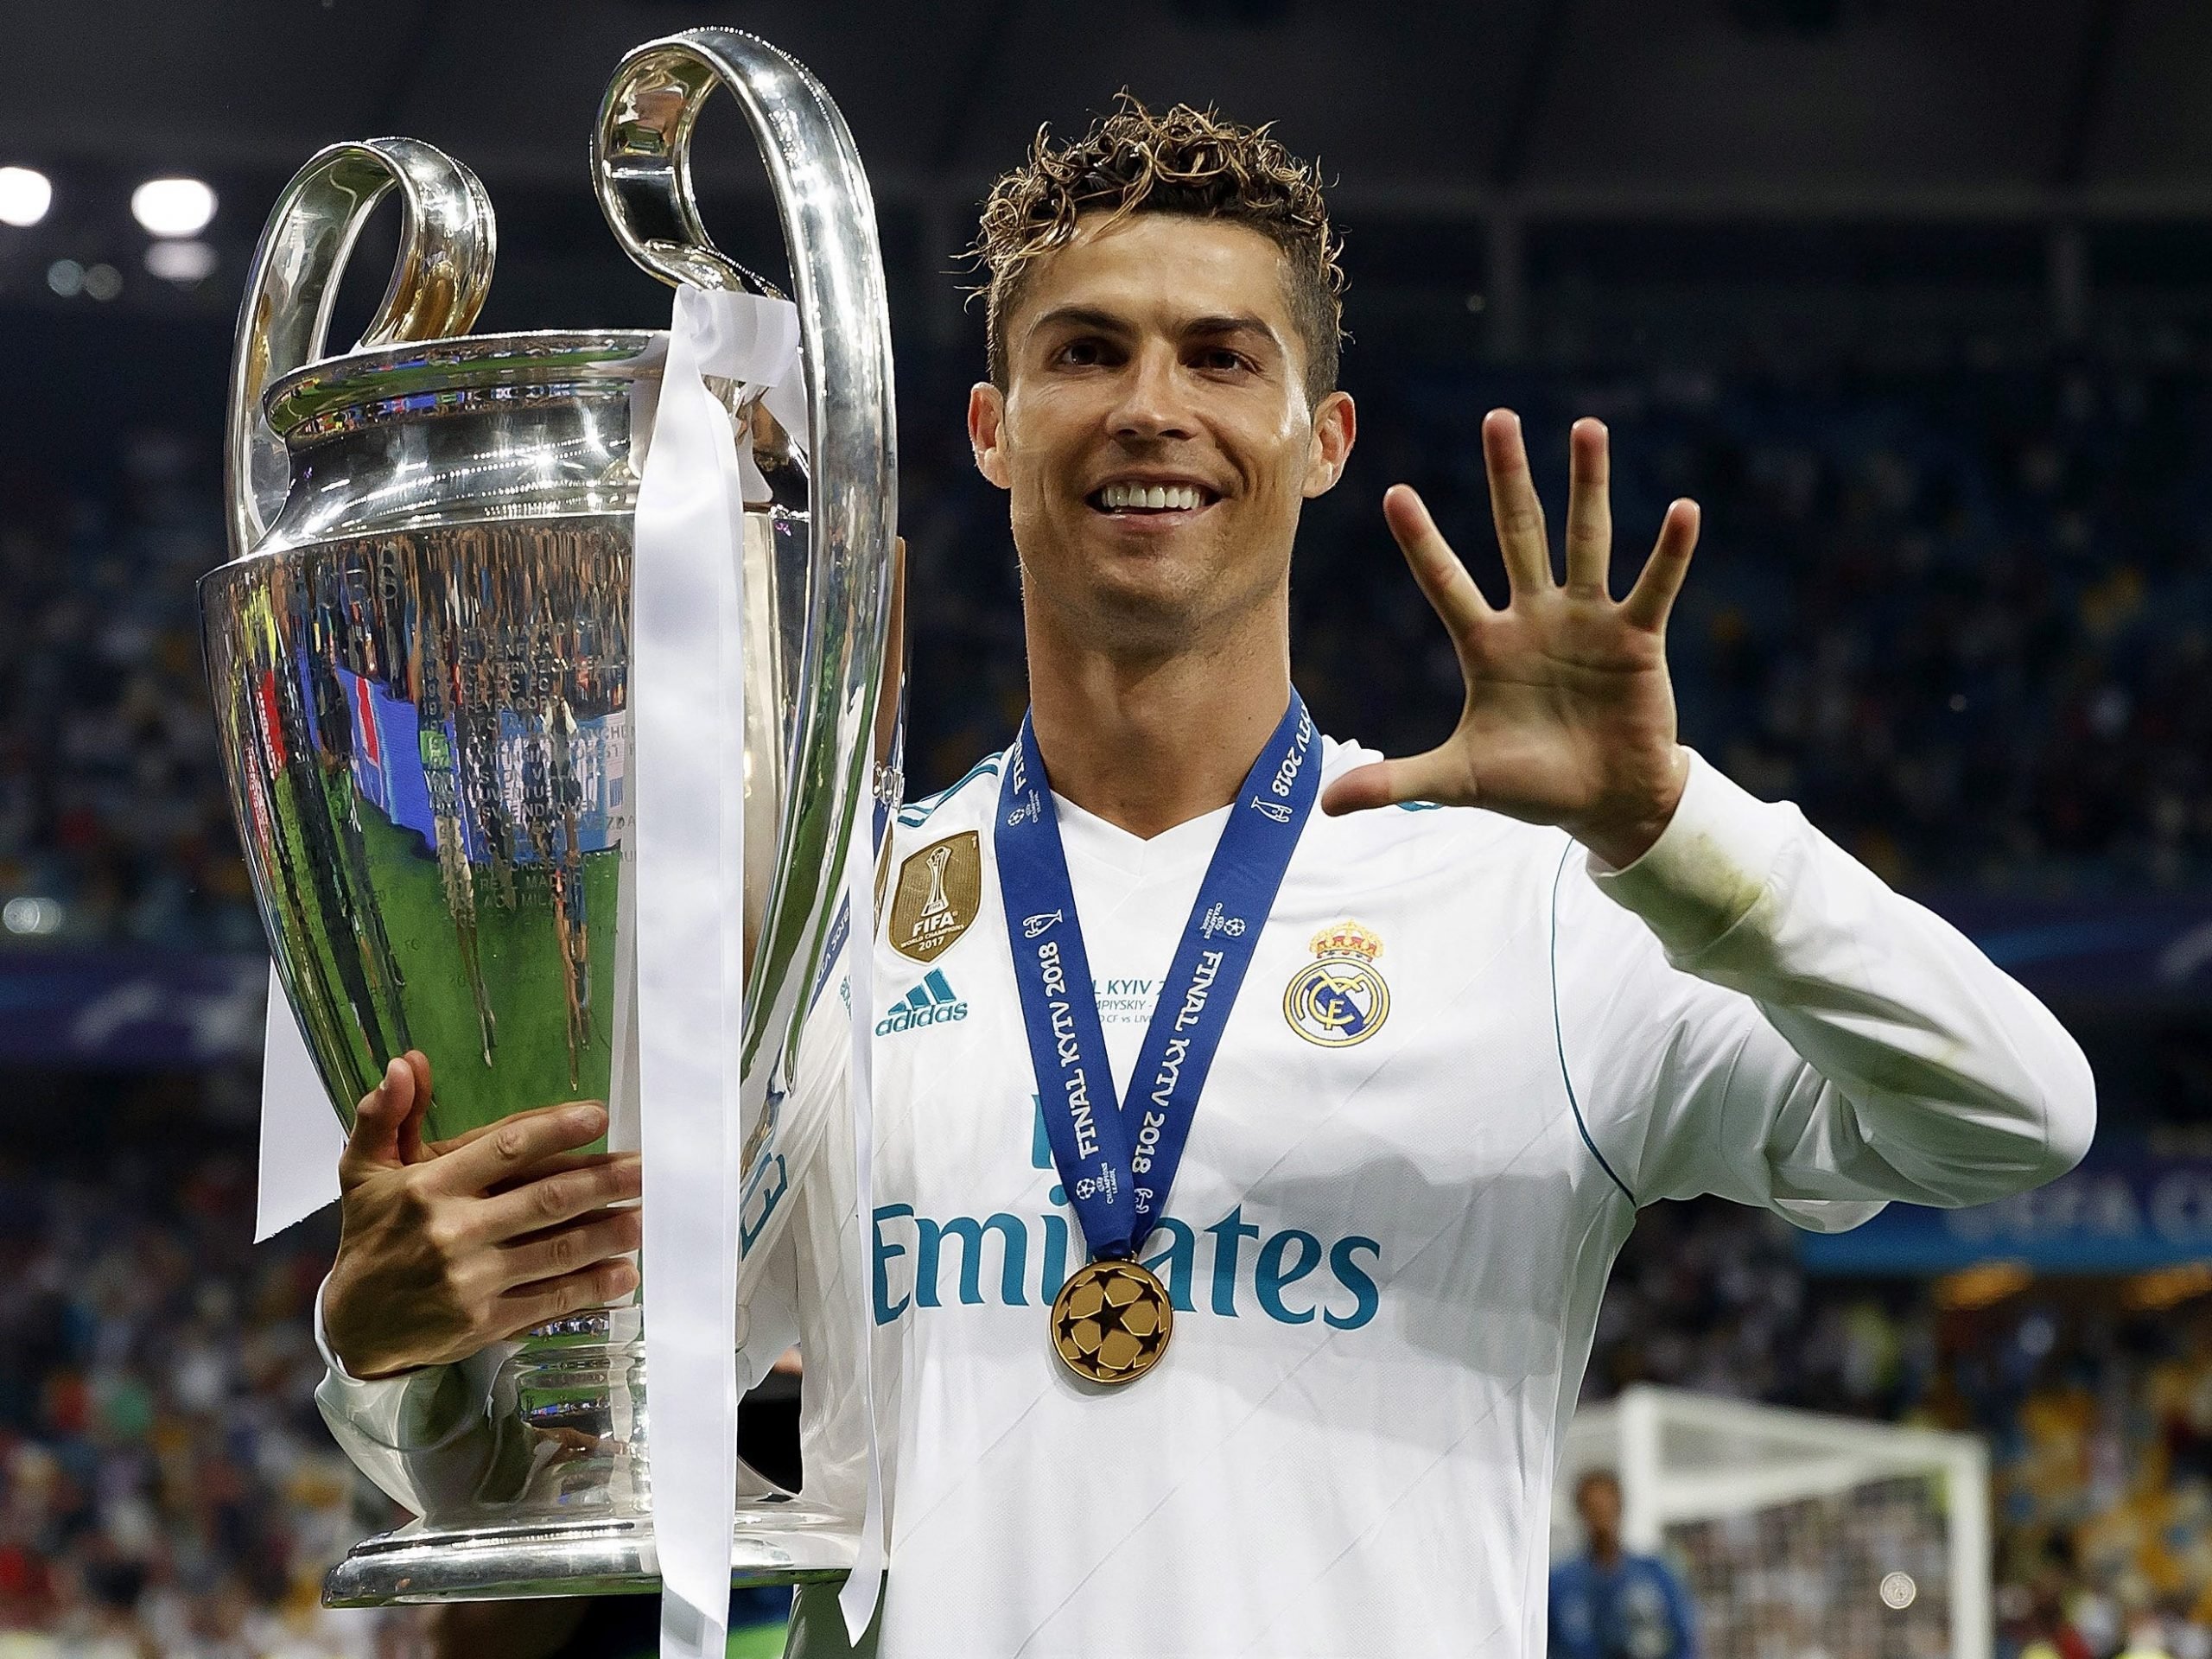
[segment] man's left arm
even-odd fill
[[[2081,1158],[2094,1127],[2094,1087],[2081,1051],[2048,1012],[1941,919],[1899,895],[1811,827],[1795,808],[1758,803],[1680,746],[1664,636],[1699,535],[1696,504],[1670,504],[1650,554],[1624,598],[1612,598],[1609,439],[1598,421],[1573,427],[1563,562],[1555,564],[1516,416],[1492,410],[1482,435],[1509,603],[1498,608],[1480,591],[1410,488],[1386,493],[1385,515],[1417,582],[1446,626],[1463,671],[1466,698],[1452,735],[1430,752],[1353,768],[1325,791],[1323,808],[1336,813],[1413,800],[1478,807],[1564,830],[1586,849],[1600,884],[1641,927],[1564,868],[1552,915],[1554,992],[1561,1062],[1593,1149],[1635,1201],[1707,1192],[1776,1207],[1811,1226],[1850,1226],[1889,1198],[1955,1205],[1996,1198],[2053,1177]]]
[[[1607,1018],[1561,1039],[1583,1061],[1595,1097],[1647,1099],[1647,1122],[1592,1126],[1597,1134],[1631,1134],[1626,1171],[1638,1202],[1712,1191],[1775,1207],[1815,1225],[1848,1224],[1872,1211],[1832,1209],[1834,1201],[1902,1199],[1947,1207],[1986,1201],[2052,1179],[2080,1160],[2094,1128],[2094,1083],[2078,1045],[2044,1007],[1940,918],[1900,894],[1813,827],[1794,806],[1761,802],[1696,759],[1678,808],[1656,844],[1623,871],[1590,861],[1596,887],[1639,920],[1677,974],[1636,962],[1594,905],[1563,894],[1562,965],[1571,970],[1577,942],[1623,964]]]

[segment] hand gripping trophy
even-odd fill
[[[236,816],[278,972],[315,1067],[342,1118],[404,1050],[423,1049],[435,1076],[425,1137],[450,1138],[562,1099],[606,1099],[613,1146],[645,1148],[643,1289],[632,1299],[543,1326],[464,1365],[410,1376],[348,1448],[420,1520],[357,1548],[330,1577],[328,1599],[353,1604],[678,1587],[675,1551],[704,1549],[708,1584],[835,1577],[854,1566],[871,1457],[857,1224],[855,1125],[848,1116],[788,1110],[801,1045],[850,933],[868,938],[871,762],[896,779],[877,739],[890,606],[895,481],[888,327],[871,198],[842,118],[804,68],[749,35],[701,29],[632,51],[607,93],[594,143],[598,194],[630,257],[679,289],[670,334],[601,330],[469,335],[493,264],[493,215],[476,177],[430,146],[398,137],[334,146],[314,157],[278,200],[248,280],[232,383],[228,451],[233,556],[200,584],[209,667]],[[806,1347],[810,1464],[804,1493],[779,1491],[735,1459],[732,1348],[746,1329],[741,1255],[804,1163],[824,1262],[797,1318]],[[717,85],[736,95],[768,165],[794,276],[795,306],[717,252],[698,218],[687,158],[694,118]],[[321,355],[339,273],[366,213],[395,188],[404,208],[399,260],[373,324],[351,353]]]

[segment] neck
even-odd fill
[[[1033,605],[1025,617],[1033,726],[1054,792],[1135,836],[1147,838],[1230,804],[1288,703],[1291,690],[1286,606],[1264,606],[1247,621],[1165,652],[1131,654],[1097,645]]]
[[[1617,1537],[1595,1538],[1591,1541],[1590,1552],[1593,1560],[1602,1567],[1610,1570],[1618,1565],[1623,1558],[1623,1550],[1619,1541]]]

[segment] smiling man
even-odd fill
[[[1493,413],[1483,434],[1510,604],[1488,606],[1409,488],[1391,490],[1382,514],[1457,649],[1466,685],[1456,730],[1432,753],[1395,760],[1320,734],[1293,688],[1287,602],[1300,506],[1336,484],[1356,437],[1353,403],[1336,385],[1340,270],[1316,176],[1262,130],[1128,101],[1072,143],[1039,142],[984,208],[990,372],[967,411],[976,464],[1007,494],[1021,571],[1032,711],[1011,747],[896,819],[880,948],[873,1287],[891,1538],[888,1585],[872,1645],[887,1658],[1541,1654],[1552,1476],[1611,1263],[1643,1202],[1715,1192],[1823,1230],[1856,1224],[1891,1198],[1953,1205],[2015,1192],[2069,1168],[2091,1135],[2093,1087],[2080,1052],[2045,1010],[1936,917],[1897,895],[1787,807],[1756,801],[1679,743],[1662,643],[1697,531],[1696,508],[1676,502],[1624,599],[1611,597],[1605,430],[1577,424],[1562,566],[1555,569],[1515,418]],[[391,1371],[503,1333],[498,1313],[463,1306],[421,1339],[364,1217],[424,1171],[394,1151],[414,1077],[403,1066],[364,1109],[348,1182],[349,1241],[325,1306],[338,1356]],[[493,1268],[439,1281],[528,1287],[540,1248],[453,1226]],[[801,1594],[794,1652],[843,1650],[833,1595]],[[593,1211],[620,1183],[576,1189],[569,1225],[602,1256],[632,1237]],[[335,1374],[324,1398],[340,1431],[371,1419]],[[627,1284],[613,1267],[552,1294],[565,1306]]]

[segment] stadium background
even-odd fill
[[[805,58],[840,99],[873,172],[892,286],[914,637],[912,788],[933,789],[1007,739],[1023,701],[1014,576],[1001,505],[969,468],[959,411],[982,352],[956,259],[982,188],[1043,118],[1073,124],[1122,86],[1265,120],[1330,169],[1351,276],[1344,382],[1360,399],[1363,435],[1345,484],[1307,513],[1294,596],[1300,680],[1327,728],[1393,748],[1434,741],[1457,708],[1455,664],[1379,523],[1382,486],[1416,482],[1486,585],[1495,585],[1475,428],[1493,404],[1521,409],[1556,502],[1570,418],[1598,413],[1614,430],[1618,520],[1636,540],[1675,493],[1705,503],[1707,533],[1671,643],[1687,738],[1760,793],[1789,798],[1885,875],[1957,921],[2061,1010],[2096,1063],[2104,1123],[2092,1163],[2049,1198],[1954,1226],[1897,1216],[1822,1252],[1752,1212],[1706,1204],[1646,1211],[1609,1298],[1585,1397],[1645,1381],[1986,1434],[1993,1454],[2001,1651],[2037,1637],[2101,1656],[2152,1618],[2177,1659],[2212,1651],[2212,9],[2147,0],[1559,0],[1345,10],[1309,0],[1151,0],[1106,9],[993,0],[938,6],[211,0],[12,10],[0,35],[0,161],[51,179],[51,210],[0,236],[0,1654],[407,1652],[415,1624],[311,1615],[318,1571],[352,1532],[389,1517],[350,1478],[315,1417],[306,1308],[332,1242],[322,1224],[249,1245],[262,957],[219,782],[202,688],[192,581],[223,557],[218,434],[232,315],[250,249],[276,190],[319,143],[396,130],[444,145],[486,177],[500,215],[500,264],[482,328],[665,321],[666,294],[626,265],[600,224],[585,176],[587,125],[611,66],[635,41],[703,21],[747,25]],[[774,268],[778,245],[760,172],[728,109],[709,111],[699,161],[709,224],[733,251]],[[136,183],[181,174],[212,184],[218,211],[196,236],[154,239],[131,220]],[[339,321],[365,319],[390,243],[382,224],[360,251]]]

